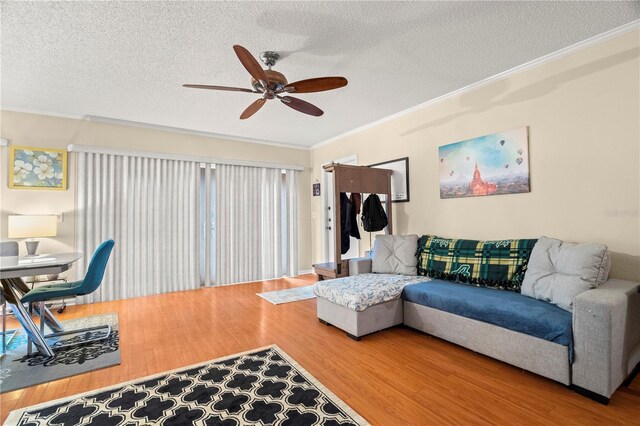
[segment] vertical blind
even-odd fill
[[[79,264],[80,275],[85,271],[93,251],[104,240],[113,238],[116,242],[103,283],[96,292],[81,298],[80,302],[94,302],[134,297],[180,290],[193,289],[199,287],[198,270],[198,195],[199,163],[186,161],[123,156],[119,155],[78,152],[77,220],[76,247],[86,255]]]
[[[297,197],[298,187],[298,176],[299,172],[291,170],[287,170],[285,177],[285,182],[283,202],[284,206],[283,223],[285,223],[284,258],[284,266],[283,264],[284,275],[293,276],[297,276],[299,272],[298,267],[298,201]]]
[[[201,284],[219,285],[297,275],[297,171],[265,167],[203,163],[196,161],[80,151],[77,155],[78,180],[77,193],[76,247],[86,255],[79,263],[78,274],[82,276],[95,249],[102,241],[113,237],[116,243],[103,283],[95,293],[77,299],[79,303],[104,301],[198,288]]]
[[[297,202],[296,171],[288,170],[283,174],[280,169],[227,165],[217,165],[215,171],[216,190],[215,195],[215,250],[216,254],[215,283],[219,285],[275,278],[284,275],[297,275],[297,260],[291,260],[297,257]]]

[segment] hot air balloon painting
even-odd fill
[[[441,199],[506,194],[526,193],[530,192],[528,143],[528,127],[520,127],[439,147],[440,169],[440,195]]]

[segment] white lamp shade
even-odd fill
[[[47,237],[54,237],[57,233],[57,217],[54,215],[10,215],[8,218],[8,238],[24,238]]]

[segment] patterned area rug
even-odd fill
[[[4,350],[6,350],[9,346],[13,338],[17,333],[18,330],[8,330],[4,333],[0,332],[0,336],[1,336],[5,339],[4,342],[5,348],[4,346],[3,351],[0,355],[1,356],[5,356],[5,354]]]
[[[82,341],[87,335],[78,334],[61,337],[59,340],[47,339],[53,348],[55,353],[54,357],[49,358],[37,353],[27,356],[27,340],[25,331],[20,328],[7,347],[7,353],[0,361],[0,389],[2,393],[35,385],[115,365],[120,363],[118,324],[118,316],[114,313],[65,321],[61,321],[65,330],[72,330],[106,324],[111,325],[112,329],[110,337],[104,340],[65,348],[55,349],[62,343]],[[105,331],[100,330],[88,333],[90,338],[97,337]]]
[[[314,298],[316,297],[313,291],[313,284],[308,286],[298,287],[289,289],[273,291],[261,293],[257,293],[257,295],[274,304],[281,304]]]
[[[188,367],[85,393],[14,411],[9,416],[5,425],[145,425],[149,424],[170,425],[221,425],[225,426],[248,425],[367,425],[366,421],[318,382],[283,351],[274,345]]]

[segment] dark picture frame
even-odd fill
[[[390,169],[394,171],[391,180],[392,202],[410,202],[409,171],[409,156],[400,158],[383,162],[369,165],[370,167],[386,169]]]

